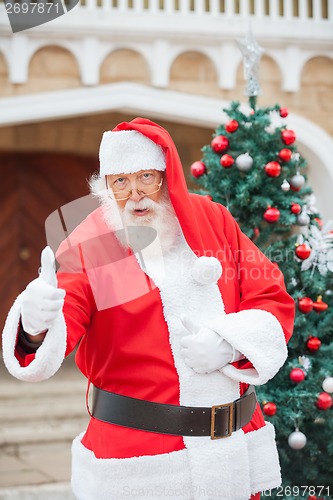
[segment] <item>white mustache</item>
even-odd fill
[[[130,213],[134,210],[141,210],[153,208],[157,205],[154,201],[148,198],[136,202],[130,199],[127,202],[123,210],[128,213]]]

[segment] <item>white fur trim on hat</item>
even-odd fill
[[[130,130],[122,131],[108,131],[104,132],[100,146],[99,156],[100,162],[100,176],[115,174],[130,174],[142,170],[148,170],[152,169],[164,171],[166,167],[165,156],[162,147],[156,144],[150,139],[138,131]]]

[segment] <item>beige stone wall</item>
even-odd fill
[[[40,49],[32,56],[29,66],[29,78],[27,83],[23,84],[13,84],[8,81],[8,68],[1,59],[0,54],[0,97],[10,96],[31,93],[43,92],[81,87],[79,70],[76,58],[68,50],[58,46],[48,46]]]
[[[296,93],[288,93],[281,90],[281,72],[275,61],[265,55],[261,60],[260,73],[260,82],[263,93],[258,100],[258,106],[272,105],[276,103],[290,110],[315,122],[333,136],[333,60],[322,57],[312,58],[303,68],[300,91]],[[215,97],[227,100],[235,100],[246,101],[244,94],[245,85],[243,75],[243,64],[239,66],[237,73],[237,81],[236,88],[232,90],[223,90],[219,89],[215,70],[210,60],[203,54],[186,53],[179,56],[171,68],[171,75],[170,88],[180,91]]]
[[[140,54],[132,50],[122,49],[111,53],[106,57],[101,66],[100,79],[101,84],[104,84],[122,81],[128,81],[145,84],[149,84],[149,69],[146,61]]]
[[[263,94],[257,103],[263,106],[277,103],[313,121],[322,127],[333,136],[333,60],[322,57],[316,57],[306,63],[302,73],[301,90],[296,93],[286,93],[281,90],[281,73],[277,65],[271,58],[264,56],[261,63],[260,72],[260,77]],[[49,46],[41,49],[34,54],[29,64],[29,81],[25,84],[9,84],[8,79],[8,69],[4,58],[0,53],[0,97],[45,91],[59,90],[80,87],[81,83],[78,65],[73,55],[66,49],[56,46]],[[238,67],[236,88],[230,91],[218,89],[218,85],[216,68],[210,59],[203,54],[195,52],[187,52],[182,54],[173,62],[170,72],[170,89],[184,92],[230,100],[234,99],[245,101],[244,90],[243,69],[242,64]],[[150,80],[149,67],[143,56],[132,50],[123,49],[110,53],[102,63],[100,72],[101,84],[123,81],[131,81],[149,85]]]
[[[217,80],[217,73],[213,63],[206,55],[196,52],[187,52],[178,56],[171,66],[170,75],[170,83],[169,88],[173,90],[207,96],[214,97],[220,97],[222,92],[218,89]]]
[[[102,131],[112,128],[117,123],[135,117],[118,113],[106,113],[82,117],[0,128],[0,150],[76,152],[82,154],[93,155],[97,154]],[[301,90],[297,93],[286,93],[281,90],[281,76],[279,68],[271,58],[264,56],[260,68],[260,77],[263,94],[257,103],[262,106],[278,103],[315,122],[333,136],[333,60],[321,57],[317,57],[309,61],[303,69]],[[5,96],[81,87],[77,64],[72,54],[60,47],[47,47],[38,51],[31,59],[29,70],[29,82],[23,85],[13,85],[8,83],[8,72],[5,60],[0,53],[0,95]],[[172,65],[170,75],[170,89],[228,100],[235,99],[245,101],[242,63],[238,68],[236,88],[227,92],[218,88],[216,69],[213,64],[205,55],[193,52],[187,52],[179,56]],[[149,68],[143,57],[134,51],[120,50],[107,55],[101,67],[101,84],[119,81],[133,81],[149,85]],[[195,160],[201,157],[201,147],[210,142],[212,130],[158,121],[170,131],[179,149],[185,169]]]

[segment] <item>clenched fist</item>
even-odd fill
[[[233,360],[234,352],[231,345],[213,330],[205,327],[200,327],[193,323],[191,319],[183,315],[181,318],[183,325],[190,333],[181,339],[182,353],[185,363],[198,373],[209,373],[220,369]]]

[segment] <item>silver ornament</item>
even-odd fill
[[[290,189],[290,185],[289,183],[285,178],[281,186],[281,188],[284,192],[288,192]]]
[[[298,173],[292,177],[291,180],[291,185],[295,188],[301,188],[305,184],[305,180],[304,176]]]
[[[322,385],[323,390],[328,393],[333,393],[333,377],[326,377],[323,382]]]
[[[303,449],[306,445],[307,439],[304,433],[303,433],[298,430],[295,430],[297,431],[291,433],[288,438],[288,444],[292,449],[297,450]]]
[[[305,226],[309,225],[310,221],[310,217],[309,216],[306,212],[302,212],[302,213],[298,215],[296,221],[297,219],[297,224],[301,226]]]
[[[251,169],[251,168],[253,164],[253,158],[248,154],[250,153],[245,153],[238,156],[235,161],[237,167],[240,171],[244,171],[245,172]]]

